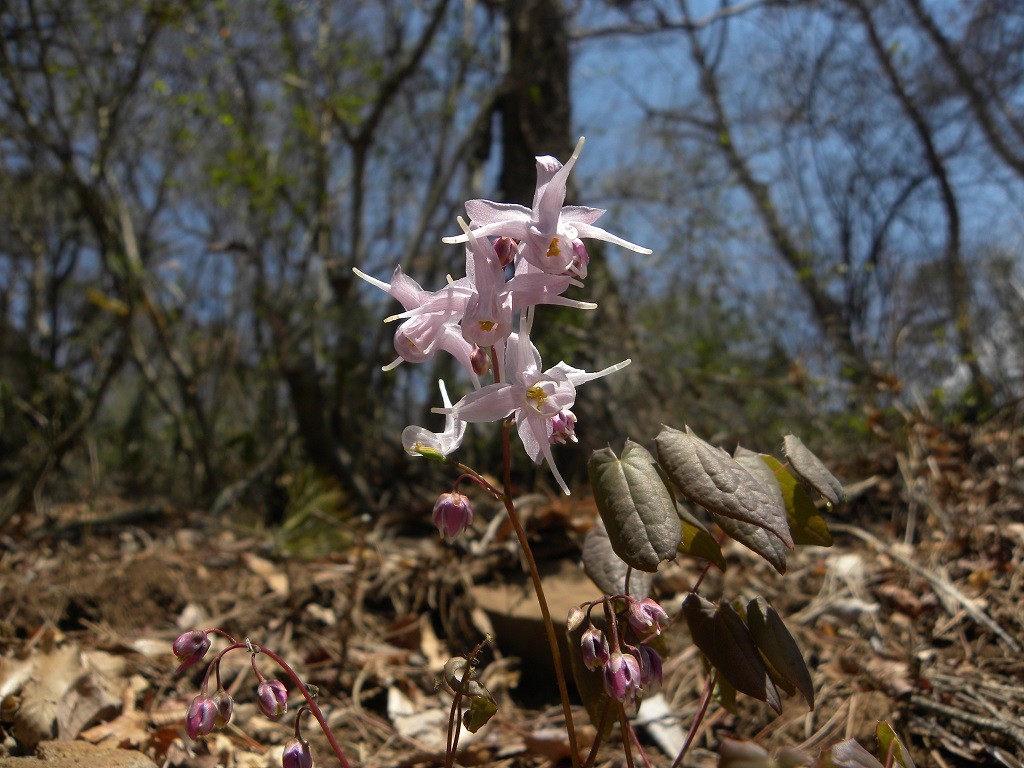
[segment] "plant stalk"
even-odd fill
[[[541,611],[552,658],[565,721],[573,768],[580,768],[580,761],[572,712],[557,636],[546,598],[537,564],[528,541],[527,535],[512,499],[511,474],[510,425],[507,421],[503,421],[502,427],[503,476],[504,492],[502,499],[526,559],[530,574]]]

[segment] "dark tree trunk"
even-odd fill
[[[534,156],[550,154],[563,160],[572,153],[571,114],[569,91],[570,56],[566,15],[560,0],[510,0],[506,7],[510,60],[506,79],[507,91],[498,106],[502,121],[501,200],[529,205],[532,201],[536,180]]]

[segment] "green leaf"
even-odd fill
[[[814,689],[811,677],[798,646],[779,615],[763,598],[756,598],[747,604],[746,612],[747,624],[756,645],[766,663],[769,673],[777,684],[782,685],[784,681],[795,687],[807,702],[810,709],[814,709]]]
[[[685,600],[682,608],[694,642],[724,679],[738,691],[765,702],[777,712],[781,712],[781,702],[776,687],[770,677],[752,636],[742,619],[729,604],[716,605],[691,592]]]
[[[612,595],[624,594],[625,588],[625,578],[629,566],[614,552],[603,521],[598,517],[594,528],[585,537],[582,552],[582,560],[585,573],[605,594]],[[634,570],[630,577],[630,595],[638,600],[649,596],[653,582],[653,574],[642,571]]]
[[[833,541],[825,519],[818,510],[810,496],[804,488],[788,470],[774,457],[767,455],[760,455],[761,460],[772,472],[783,497],[789,525],[795,545],[811,545],[830,547]]]
[[[680,554],[707,560],[724,572],[727,565],[718,543],[702,524],[687,510],[680,503],[676,508],[681,521],[682,537],[678,550]]]
[[[715,522],[732,538],[760,556],[773,566],[778,573],[782,574],[786,572],[788,549],[782,540],[768,531],[758,526],[714,514]]]
[[[681,525],[670,493],[657,469],[656,462],[649,452],[641,446],[627,439],[620,459],[608,448],[593,452],[588,466],[591,485],[601,517],[604,522],[611,545],[616,554],[629,565],[641,571],[655,572],[660,562],[675,557],[681,538]]]
[[[788,546],[793,546],[784,509],[742,465],[723,451],[702,440],[689,430],[683,432],[664,426],[655,440],[660,463],[672,481],[687,498],[715,514],[764,528],[778,537]]]
[[[471,697],[471,704],[469,709],[463,714],[463,722],[465,726],[470,732],[475,733],[485,724],[491,719],[498,709],[496,701],[489,695],[480,695]]]
[[[889,723],[884,720],[877,724],[876,732],[881,752],[881,756],[886,765],[900,766],[898,768],[915,768],[915,764],[908,751]],[[891,754],[892,762],[888,759]]]
[[[786,435],[784,439],[783,452],[796,474],[824,497],[834,506],[846,501],[846,495],[841,483],[828,469],[821,460],[806,447],[799,438],[793,435]]]

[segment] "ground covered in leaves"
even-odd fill
[[[285,556],[279,537],[200,511],[184,512],[159,502],[105,498],[49,508],[45,522],[30,517],[0,536],[0,761],[57,738],[138,750],[160,766],[276,766],[293,728],[291,713],[276,724],[258,714],[254,679],[245,651],[226,657],[221,676],[237,703],[231,726],[196,744],[185,736],[182,719],[203,678],[201,665],[175,676],[170,642],[184,630],[217,626],[279,652],[320,692],[322,705],[352,763],[377,768],[442,764],[451,697],[438,682],[447,658],[466,653],[488,632],[497,639],[482,655],[482,680],[500,704],[497,716],[474,736],[462,735],[460,765],[533,766],[566,760],[567,746],[542,630],[516,546],[495,510],[480,503],[476,528],[456,546],[443,545],[429,527],[429,508],[397,510],[395,517],[351,525],[345,545],[328,557]],[[686,764],[715,766],[721,738],[752,738],[765,747],[798,746],[810,753],[852,736],[873,752],[876,722],[888,719],[921,766],[1021,765],[1024,743],[1024,442],[1019,410],[970,429],[915,421],[901,450],[855,477],[841,471],[853,501],[831,520],[833,547],[799,549],[784,578],[739,545],[727,547],[728,570],[710,573],[700,589],[709,600],[765,597],[777,608],[802,648],[815,682],[815,709],[790,696],[780,717],[763,705],[740,697],[734,713],[713,703]],[[578,568],[579,541],[595,520],[593,503],[536,495],[521,499],[556,616],[598,593]],[[664,689],[641,708],[635,732],[653,766],[670,765],[696,710],[706,673],[682,621],[666,632],[669,650]],[[691,560],[663,567],[654,587],[664,606],[676,611],[702,566]],[[596,765],[625,764],[617,733],[602,749]],[[319,766],[334,764],[324,738],[305,724]],[[582,740],[594,738],[581,705],[575,710]]]

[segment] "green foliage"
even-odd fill
[[[670,494],[663,481],[653,457],[646,449],[627,439],[621,458],[616,456],[609,447],[593,453],[589,466],[590,479],[595,499],[614,551],[626,564],[643,571],[654,572],[662,560],[674,558],[681,539],[680,523]]]
[[[350,531],[351,513],[347,500],[336,479],[325,476],[310,468],[305,468],[286,479],[287,501],[283,522],[275,534],[276,546],[286,555],[312,558],[325,556],[349,548],[352,542]]]

